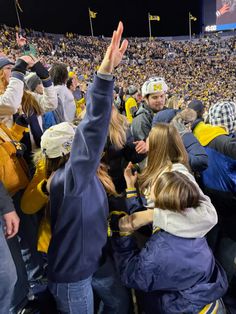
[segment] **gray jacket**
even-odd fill
[[[139,108],[137,112],[135,114],[134,118],[132,122],[131,128],[131,132],[133,136],[135,141],[140,140],[145,140],[148,136],[152,126],[152,122],[154,114],[152,110],[144,103],[142,103]]]

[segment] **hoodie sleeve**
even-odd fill
[[[44,91],[43,95],[40,95],[36,93],[32,93],[32,94],[38,102],[41,109],[44,112],[52,111],[56,109],[58,105],[58,100],[56,91],[52,83],[48,85],[45,87],[44,85]]]
[[[23,195],[21,199],[21,207],[22,211],[26,214],[33,214],[37,212],[43,208],[47,203],[49,200],[49,196],[44,193],[43,189],[43,185],[45,182],[45,165],[43,161],[41,161],[37,163],[37,165],[36,170],[34,176],[30,182],[25,190]]]
[[[4,94],[0,95],[0,116],[3,116],[15,114],[20,106],[23,94],[24,83],[23,82],[23,75],[22,75],[22,79],[18,78],[21,77],[21,76],[17,77],[11,77],[8,85],[6,90]]]
[[[111,112],[111,110],[113,99],[113,90],[114,80],[110,81],[99,77],[100,76],[95,75],[93,83],[89,91],[87,101],[86,114],[83,120],[77,128],[72,147],[70,158],[65,167],[65,194],[76,195],[80,194],[84,190],[96,173],[106,141]]]
[[[205,170],[208,166],[208,156],[204,148],[199,142],[195,136],[190,132],[191,133],[185,133],[182,137],[183,142],[186,149],[188,153],[189,159],[189,163],[192,170],[192,171],[197,172],[201,172]]]

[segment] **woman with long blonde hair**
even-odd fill
[[[6,57],[0,57],[0,115],[1,121],[8,120],[8,116],[10,116],[15,113],[18,109],[20,105],[23,93],[24,83],[23,84],[24,75],[28,66],[32,66],[33,64],[32,59],[28,56],[23,56],[17,60],[15,66],[13,62]]]
[[[147,162],[147,166],[139,177],[139,182],[142,190],[152,186],[163,171],[171,170],[173,164],[179,163],[183,165],[189,169],[188,158],[187,153],[180,136],[173,125],[160,123],[157,126],[153,127],[150,133],[147,142],[148,148],[149,150]],[[168,141],[166,140],[168,137]]]
[[[48,72],[41,63],[40,61],[30,56],[24,56],[16,62],[16,64],[12,72],[12,79],[10,76],[13,63],[12,63],[6,58],[1,58],[0,59],[0,68],[1,66],[1,59],[4,66],[0,69],[0,94],[3,94],[0,97],[0,113],[5,117],[4,121],[11,127],[13,120],[12,114],[15,114],[17,110],[25,115],[28,120],[30,131],[30,139],[25,143],[29,148],[29,152],[36,147],[40,147],[40,140],[42,133],[42,119],[41,117],[42,113],[56,109],[58,104],[57,96]],[[24,87],[23,80],[27,65],[29,61],[29,65],[32,72],[35,72],[42,81],[44,90],[42,95],[30,91],[26,91],[22,88]],[[13,82],[17,86],[13,92],[12,86]],[[8,110],[6,110],[6,106],[2,105],[1,102],[8,104]],[[12,104],[9,111],[9,103]],[[22,81],[19,82],[20,78]]]

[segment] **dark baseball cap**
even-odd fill
[[[196,100],[192,100],[188,105],[188,108],[192,109],[197,112],[199,112],[203,111],[204,107],[203,103],[201,102],[203,101],[198,100],[194,99]]]
[[[14,65],[14,63],[7,58],[5,57],[0,57],[0,69],[1,69],[5,66],[11,64],[9,65]]]

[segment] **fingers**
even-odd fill
[[[10,238],[12,234],[13,230],[13,227],[12,220],[9,219],[5,221],[5,234],[7,238]]]
[[[117,28],[117,33],[116,42],[117,46],[119,46],[121,39],[123,31],[123,23],[120,21]]]
[[[121,51],[119,52],[123,54],[122,55],[124,54],[128,46],[128,40],[127,39],[123,40],[123,41],[119,50]]]
[[[132,169],[133,164],[131,163],[133,162],[129,162],[126,168],[127,169]]]
[[[113,32],[113,35],[111,44],[117,46],[115,47],[119,47],[123,31],[123,23],[120,21],[118,25],[117,30]],[[127,40],[125,41],[123,41],[122,46],[123,44],[123,48],[121,45],[122,50],[120,50],[120,52],[125,51],[127,47],[128,43]]]
[[[18,232],[19,227],[19,223],[20,222],[16,221],[13,220],[11,224],[11,229],[9,233],[7,233],[7,238],[9,239],[15,236]]]
[[[111,46],[115,46],[116,42],[116,31],[113,31],[113,34],[111,42]]]

